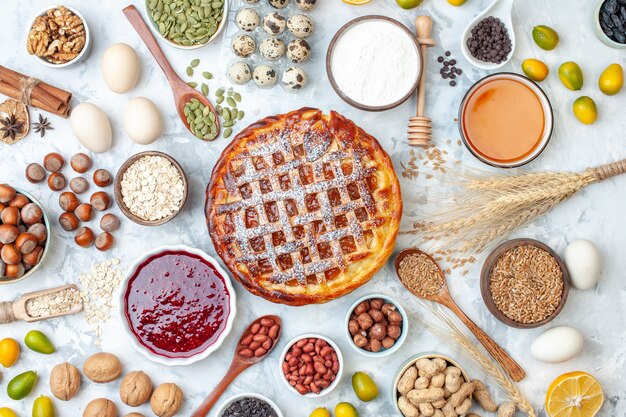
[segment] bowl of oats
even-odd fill
[[[28,53],[44,66],[55,68],[67,67],[82,61],[87,57],[91,47],[91,36],[86,20],[77,10],[68,6],[57,6],[46,8],[39,12],[34,19],[28,30],[26,45]]]
[[[114,192],[116,201],[123,214],[135,223],[145,226],[157,226],[168,222],[179,214],[186,202],[188,194],[188,183],[186,175],[180,164],[172,157],[162,152],[154,151],[149,151],[136,154],[124,162],[118,171],[115,180]]]

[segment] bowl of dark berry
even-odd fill
[[[594,28],[597,35],[602,42],[611,47],[621,49],[626,49],[626,0],[601,0],[596,7],[594,14]]]
[[[276,404],[271,400],[263,395],[252,393],[245,393],[236,395],[226,400],[220,407],[215,415],[217,417],[284,417]]]

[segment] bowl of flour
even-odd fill
[[[394,19],[385,16],[371,15],[357,18],[344,25],[334,36],[327,51],[326,68],[331,85],[340,97],[349,104],[359,109],[369,111],[384,111],[398,106],[411,97],[418,85],[421,74],[421,58],[419,46],[414,35],[406,26]]]

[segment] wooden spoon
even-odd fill
[[[431,119],[424,116],[425,108],[426,86],[426,78],[427,48],[435,45],[435,41],[431,38],[432,26],[432,19],[428,16],[418,16],[415,21],[417,40],[420,46],[421,52],[421,76],[417,92],[417,112],[416,116],[409,119],[408,128],[407,132],[409,145],[414,146],[429,147],[432,137],[432,126]]]
[[[29,316],[26,309],[26,305],[29,300],[55,293],[71,288],[78,291],[78,287],[73,284],[40,291],[33,292],[25,294],[16,301],[0,302],[0,324],[6,324],[21,320],[28,322],[36,322],[41,320],[54,318],[79,313],[83,308],[82,302],[66,312],[57,314],[39,317],[33,317]]]
[[[190,130],[184,110],[185,104],[194,98],[200,101],[204,105],[208,107],[215,116],[216,133],[216,137],[219,136],[220,130],[219,118],[213,105],[203,94],[191,87],[179,77],[171,66],[150,30],[147,26],[141,15],[134,5],[130,5],[123,9],[124,14],[147,47],[163,71],[171,87],[176,107],[180,118],[188,130]]]
[[[210,411],[229,385],[233,382],[236,377],[248,368],[266,358],[272,351],[276,345],[280,337],[282,330],[282,324],[281,320],[278,316],[268,315],[259,318],[249,325],[240,338],[235,349],[235,353],[230,366],[227,372],[223,378],[214,389],[206,398],[202,404],[191,414],[191,417],[205,417]],[[252,327],[256,324],[265,319],[270,319],[280,326],[279,332],[273,340],[273,344],[263,356],[247,358],[240,355],[240,349],[247,347],[242,342],[246,337],[252,333]]]
[[[485,348],[515,382],[520,382],[525,376],[525,372],[517,362],[512,358],[462,311],[454,301],[451,296],[443,272],[432,257],[419,249],[412,248],[401,251],[398,255],[395,262],[395,266],[397,274],[404,287],[414,295],[421,298],[438,303],[447,307],[468,327]],[[441,286],[438,293],[424,296],[412,289],[399,273],[399,268],[402,261],[405,257],[411,255],[418,256],[422,254],[426,255],[437,266],[439,274],[441,274]]]

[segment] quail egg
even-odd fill
[[[282,82],[287,89],[296,90],[300,90],[306,86],[308,79],[306,72],[300,67],[295,66],[287,69],[283,72],[282,77]]]
[[[302,39],[294,39],[288,44],[286,53],[288,58],[295,63],[301,63],[306,61],[310,58],[311,52],[311,48],[309,44],[306,40]]]
[[[282,9],[288,6],[289,0],[268,0],[269,4],[273,7],[278,9]]]
[[[261,41],[259,48],[261,54],[266,60],[274,61],[282,57],[285,53],[285,45],[283,41],[277,38],[266,38]]]
[[[252,37],[248,35],[243,34],[236,36],[233,40],[232,45],[233,51],[234,49],[235,54],[241,57],[247,57],[254,53],[256,49],[256,42]]]
[[[252,76],[252,72],[248,64],[242,61],[237,61],[231,65],[228,71],[228,75],[230,79],[233,83],[241,85],[246,83],[250,80]]]
[[[296,4],[298,8],[304,11],[311,11],[316,5],[316,0],[296,0]]]
[[[283,16],[276,12],[272,12],[274,13],[269,13],[264,16],[262,28],[270,35],[274,35],[276,36],[283,33],[286,27],[286,20]]]
[[[254,69],[253,76],[254,81],[258,86],[263,87],[267,87],[272,86],[276,83],[277,77],[276,71],[271,67],[267,65],[260,65]]]
[[[306,38],[310,36],[313,32],[314,28],[314,24],[311,18],[305,15],[297,14],[290,17],[287,22],[287,28],[291,34],[298,38]]]
[[[253,31],[259,26],[260,22],[260,17],[254,9],[250,8],[244,8],[237,13],[236,18],[236,23],[239,29],[249,32]]]

